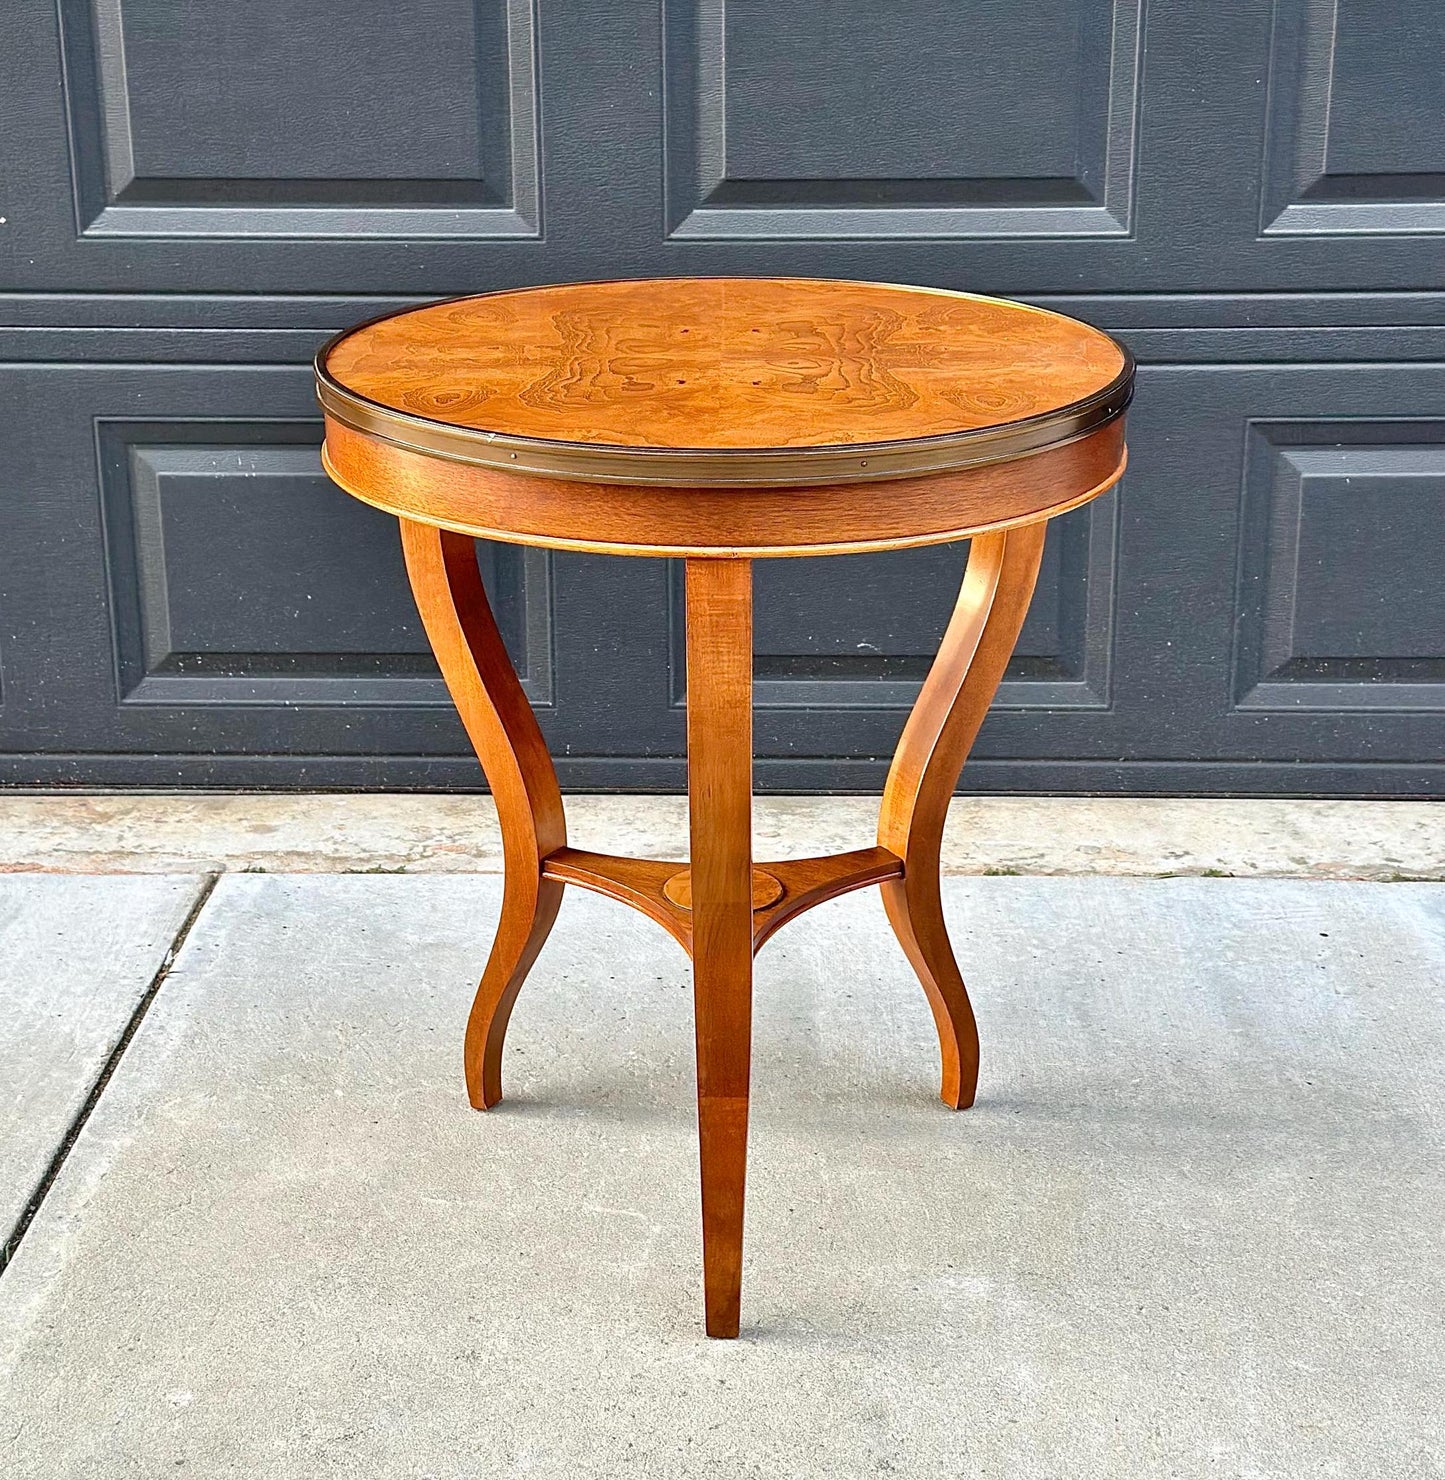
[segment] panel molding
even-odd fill
[[[406,653],[188,651],[173,634],[161,480],[168,476],[215,477],[220,462],[236,462],[236,477],[263,475],[323,478],[317,456],[322,427],[313,421],[226,419],[137,420],[103,417],[94,421],[117,704],[124,706],[280,706],[289,709],[344,706],[451,710],[453,705],[429,651]],[[551,552],[539,549],[478,544],[479,558],[510,648],[520,655],[519,677],[532,705],[545,709],[555,705]]]
[[[538,238],[542,235],[537,45],[534,0],[474,0],[480,24],[484,5],[497,4],[497,21],[505,32],[504,137],[499,141],[500,180],[474,179],[388,181],[320,179],[210,181],[143,177],[137,170],[124,45],[124,0],[57,0],[63,60],[61,77],[67,123],[76,230],[79,238],[150,237],[266,239],[270,238]]]
[[[1259,230],[1261,236],[1353,236],[1445,233],[1445,173],[1360,175],[1330,173],[1327,156],[1338,31],[1338,0],[1275,0],[1269,53],[1264,155],[1262,163]]]
[[[1252,420],[1248,423],[1241,499],[1239,571],[1235,598],[1236,632],[1233,659],[1235,708],[1243,711],[1426,712],[1445,714],[1445,621],[1437,635],[1435,654],[1367,657],[1300,654],[1298,650],[1297,619],[1305,500],[1311,478],[1332,481],[1421,479],[1440,486],[1445,515],[1445,420],[1327,419]],[[1357,564],[1357,551],[1342,552],[1343,562]],[[1380,601],[1388,601],[1393,593],[1381,590]],[[1428,530],[1420,538],[1430,547]]]
[[[806,182],[814,202],[794,203],[799,182],[735,179],[729,175],[726,154],[726,0],[663,0],[664,225],[668,238],[721,240],[1131,237],[1146,0],[1113,0],[1108,13],[1102,126],[1091,152],[1082,151],[1076,177],[1023,182],[840,179]],[[884,204],[862,203],[861,194],[896,197]],[[1004,183],[1024,188],[1004,191]]]

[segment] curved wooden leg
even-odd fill
[[[399,521],[406,565],[420,615],[438,663],[493,793],[501,827],[506,878],[500,923],[467,1025],[464,1058],[468,1094],[475,1108],[489,1108],[501,1099],[501,1058],[506,1027],[515,998],[554,921],[564,886],[542,876],[542,859],[566,842],[565,820],[555,772],[539,728],[506,651],[481,582],[472,538],[405,519]]]
[[[562,898],[563,886],[550,880],[522,880],[514,886],[509,879],[505,886],[501,917],[483,976],[469,1014],[464,1042],[464,1071],[470,1101],[476,1109],[490,1109],[502,1099],[501,1064],[505,1034],[516,997],[555,920]]]
[[[1034,589],[1044,544],[1044,523],[973,539],[960,595],[937,656],[904,729],[883,792],[878,841],[904,860],[903,876],[881,885],[886,913],[927,994],[939,1034],[942,1063],[941,1097],[954,1109],[973,1104],[978,1074],[978,1039],[972,1008],[947,935],[941,904],[939,868],[943,830],[954,787],[1012,653]]]
[[[687,559],[686,566],[687,734],[688,743],[692,917],[706,1330],[713,1337],[737,1337],[739,1330],[750,1062],[753,940],[751,841],[752,737],[751,694],[752,675],[751,566],[747,560]]]

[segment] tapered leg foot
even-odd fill
[[[481,581],[472,538],[405,519],[400,522],[404,555],[417,606],[439,666],[492,790],[502,834],[505,874],[503,907],[495,939],[469,1018],[464,1045],[464,1071],[470,1102],[479,1109],[489,1108],[501,1099],[501,1060],[505,1032],[515,998],[556,917],[563,885],[542,877],[542,859],[567,842],[560,790],[545,743],[505,648]]]
[[[562,899],[563,885],[541,878],[532,888],[507,882],[497,933],[468,1019],[464,1047],[465,1077],[470,1103],[479,1110],[490,1109],[502,1099],[501,1066],[504,1039],[512,1008],[521,986],[552,928]]]
[[[902,948],[922,984],[934,1018],[939,1040],[942,1071],[940,1096],[952,1109],[966,1109],[974,1103],[979,1069],[979,1042],[973,1010],[946,931],[937,876],[930,881],[925,873],[920,880],[888,880],[880,887],[885,911]]]
[[[980,1048],[973,1011],[947,933],[942,911],[939,872],[943,828],[954,787],[1012,653],[1033,593],[1044,544],[1044,524],[974,538],[959,599],[936,659],[906,725],[885,786],[879,825],[879,843],[903,859],[903,877],[881,885],[887,916],[926,993],[938,1029],[942,1067],[941,1098],[955,1109],[967,1108],[975,1100]]]
[[[749,1087],[753,941],[751,838],[751,565],[743,560],[688,559],[686,566],[687,694],[693,944],[706,1331],[712,1337],[736,1337],[739,1333]]]
[[[741,1285],[748,1120],[748,1097],[699,1096],[699,1135],[702,1186],[705,1322],[706,1335],[713,1338],[737,1338],[740,1330]]]

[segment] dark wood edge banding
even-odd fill
[[[1111,383],[1090,396],[1042,414],[1001,425],[911,439],[830,446],[750,448],[656,448],[523,437],[452,424],[404,412],[362,396],[337,381],[326,365],[333,348],[361,328],[426,307],[503,295],[468,295],[380,315],[334,336],[318,351],[315,361],[318,400],[326,414],[351,429],[411,451],[460,463],[565,480],[655,486],[779,487],[879,481],[986,465],[1042,450],[1093,431],[1122,415],[1133,396],[1135,363],[1129,349],[1107,334],[1122,355],[1122,368]],[[1007,300],[908,285],[864,284],[992,303],[1058,318],[1049,311]]]

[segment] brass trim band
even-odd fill
[[[1132,360],[1114,383],[1095,396],[1046,415],[1007,425],[920,439],[839,447],[756,449],[665,449],[572,443],[526,438],[440,423],[387,408],[351,393],[330,378],[317,360],[317,395],[324,412],[352,429],[415,452],[505,471],[579,481],[662,486],[798,486],[894,479],[977,466],[1025,455],[1090,432],[1123,414],[1134,392]]]
[[[317,353],[314,364],[318,399],[324,412],[349,428],[411,451],[462,463],[565,480],[652,486],[781,487],[881,481],[974,467],[1026,455],[1091,432],[1123,414],[1134,394],[1135,362],[1127,347],[1113,340],[1123,359],[1120,373],[1101,391],[1052,411],[1001,425],[893,441],[826,446],[759,448],[666,448],[578,442],[514,435],[438,421],[376,402],[344,386],[326,366],[333,348],[361,328],[414,310],[388,311],[332,337]],[[963,297],[939,289],[909,288],[913,291]],[[1021,303],[1009,306],[1044,313]]]

